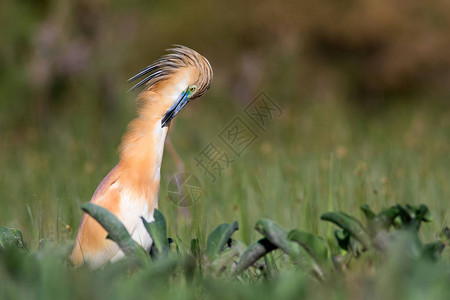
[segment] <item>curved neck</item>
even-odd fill
[[[149,205],[149,209],[152,210],[158,206],[158,197],[160,178],[160,171],[164,148],[164,144],[168,129],[168,127],[161,128],[161,108],[156,99],[145,104],[141,109],[138,117],[130,123],[127,131],[122,140],[119,166],[120,172],[120,184],[135,196],[132,198],[145,200]]]

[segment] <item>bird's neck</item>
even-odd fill
[[[120,184],[131,192],[137,201],[146,201],[150,210],[158,207],[158,198],[160,179],[160,171],[164,148],[164,144],[168,129],[168,127],[161,128],[162,111],[156,98],[153,101],[143,105],[137,118],[130,123],[127,131],[122,140],[119,166],[120,172]]]

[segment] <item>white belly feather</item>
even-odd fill
[[[121,197],[120,206],[120,220],[124,225],[134,240],[147,251],[149,251],[153,242],[142,221],[141,216],[148,222],[154,222],[153,211],[149,210],[148,203],[134,194],[126,190],[120,192]],[[124,257],[123,251],[119,250],[111,259],[112,263]]]

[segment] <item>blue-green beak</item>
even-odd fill
[[[167,126],[170,122],[178,113],[189,101],[189,89],[186,89],[179,97],[175,103],[166,113],[163,118],[161,122],[162,126],[161,127]]]

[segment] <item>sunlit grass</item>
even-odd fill
[[[229,154],[235,161],[213,184],[195,164],[194,158],[211,140],[227,150],[217,136],[237,115],[250,124],[244,113],[245,104],[213,94],[186,110],[171,127],[170,137],[185,165],[185,171],[195,174],[203,183],[204,195],[195,206],[181,210],[168,200],[166,184],[177,171],[172,155],[166,151],[163,164],[159,208],[167,215],[170,234],[185,237],[197,237],[204,242],[205,234],[221,222],[238,220],[241,228],[238,234],[246,243],[257,238],[252,226],[260,217],[269,217],[289,228],[297,227],[324,236],[330,234],[329,226],[318,221],[320,214],[330,210],[342,210],[359,215],[359,205],[367,203],[377,210],[396,203],[427,204],[433,213],[434,222],[423,231],[425,239],[434,237],[447,221],[450,190],[445,178],[450,178],[449,160],[450,130],[447,112],[425,107],[394,107],[366,117],[362,112],[349,110],[336,103],[305,105],[292,103],[271,95],[284,109],[284,115],[273,120],[265,132],[253,126],[258,138],[240,157]],[[28,241],[35,246],[42,238],[60,242],[73,239],[82,214],[79,205],[89,200],[97,185],[118,160],[117,148],[127,123],[134,117],[134,103],[128,98],[121,100],[121,112],[107,113],[82,101],[58,112],[37,127],[29,126],[11,132],[2,143],[2,178],[0,191],[3,202],[0,214],[2,225],[20,228]]]
[[[284,108],[283,116],[272,120],[266,131],[253,127],[259,138],[239,157],[233,155],[234,162],[213,184],[195,164],[194,158],[211,140],[226,149],[217,136],[237,115],[250,124],[244,112],[247,104],[212,93],[185,110],[172,126],[170,133],[171,140],[183,162],[185,171],[196,175],[203,184],[204,194],[195,205],[185,208],[176,207],[167,197],[167,185],[173,175],[179,171],[170,152],[166,151],[163,163],[159,207],[166,217],[169,237],[179,236],[184,242],[198,237],[201,247],[205,247],[207,235],[220,223],[238,221],[240,226],[234,237],[250,244],[261,237],[254,229],[255,222],[262,218],[270,218],[288,229],[295,228],[319,235],[334,244],[333,226],[320,220],[320,215],[328,211],[341,210],[361,218],[359,206],[366,202],[376,211],[397,203],[426,204],[432,213],[433,221],[422,228],[421,237],[424,242],[433,241],[448,222],[450,190],[447,180],[450,176],[450,131],[449,112],[426,106],[391,107],[370,115],[347,107],[339,102],[308,104],[296,103],[270,95]],[[428,265],[414,267],[410,277],[403,279],[404,266],[394,259],[381,267],[377,277],[372,277],[375,271],[357,263],[346,278],[333,277],[324,289],[303,273],[295,270],[280,253],[267,256],[284,268],[269,281],[259,282],[258,277],[242,277],[243,283],[224,278],[219,281],[195,276],[194,285],[177,276],[171,278],[170,288],[164,288],[166,276],[156,279],[153,269],[136,274],[125,280],[120,279],[120,264],[93,274],[84,269],[70,271],[54,259],[68,253],[82,215],[80,205],[89,200],[97,185],[118,160],[117,148],[127,123],[134,117],[135,103],[128,97],[120,99],[119,110],[107,112],[84,99],[56,111],[43,122],[26,124],[20,128],[8,128],[0,145],[2,154],[0,161],[2,168],[0,187],[2,206],[0,213],[1,225],[20,229],[33,252],[42,247],[46,248],[27,258],[3,254],[4,259],[22,264],[22,272],[34,272],[45,279],[37,286],[27,286],[26,275],[18,274],[24,281],[14,284],[8,276],[2,294],[24,298],[41,288],[44,296],[52,297],[73,295],[77,298],[121,298],[132,295],[145,297],[151,287],[154,296],[171,299],[195,297],[216,298],[218,293],[224,297],[295,297],[301,295],[315,299],[365,294],[363,281],[367,279],[371,287],[387,298],[397,295],[409,295],[408,287],[424,279],[423,274],[433,274],[434,280],[422,284],[427,296],[440,293],[446,269],[438,270]],[[445,249],[443,263],[448,266],[449,251]],[[104,285],[111,280],[119,284],[114,288]],[[392,290],[393,281],[401,290]],[[106,291],[96,293],[96,285]],[[149,288],[148,280],[155,283]]]

